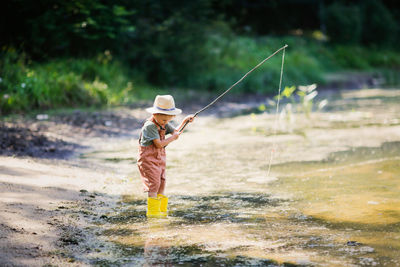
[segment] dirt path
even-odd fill
[[[399,91],[387,90],[343,91],[340,97],[331,99],[328,112],[313,113],[310,118],[297,114],[294,119],[281,118],[277,136],[272,135],[275,116],[267,113],[221,118],[206,116],[199,117],[196,121],[179,140],[168,147],[168,192],[172,197],[171,210],[172,214],[171,225],[182,226],[180,220],[187,222],[200,221],[204,224],[183,226],[187,231],[183,233],[172,227],[171,237],[163,232],[163,226],[154,225],[164,237],[148,232],[144,217],[144,198],[135,164],[137,128],[146,115],[141,109],[129,110],[118,110],[108,113],[90,115],[90,120],[84,120],[85,114],[59,118],[54,121],[34,121],[28,122],[31,143],[21,145],[31,146],[38,135],[42,140],[43,147],[37,152],[40,158],[33,158],[21,152],[18,157],[10,157],[8,152],[0,158],[0,251],[0,262],[6,266],[41,266],[45,265],[68,266],[81,266],[97,264],[121,264],[117,251],[130,255],[125,263],[132,263],[139,258],[133,250],[145,247],[145,236],[158,246],[174,247],[176,240],[186,245],[202,244],[209,251],[240,251],[239,255],[258,259],[268,251],[268,257],[280,262],[288,262],[300,264],[318,264],[327,259],[299,248],[301,242],[292,248],[284,239],[289,235],[271,225],[279,242],[272,240],[266,242],[259,239],[259,232],[249,224],[250,234],[233,222],[244,220],[241,216],[247,216],[253,223],[260,219],[256,213],[262,210],[250,203],[254,197],[265,204],[271,203],[269,214],[277,214],[283,210],[293,210],[283,199],[291,199],[291,192],[271,191],[269,185],[295,172],[307,173],[307,168],[300,169],[296,162],[321,162],[338,152],[360,147],[380,147],[384,142],[392,144],[400,140],[400,109],[397,103],[400,97]],[[258,103],[246,104],[224,103],[211,113],[228,115],[235,111],[252,110]],[[208,206],[211,199],[242,205],[246,208],[242,213],[230,206],[224,214],[219,214],[219,209]],[[272,144],[276,144],[271,175],[266,177]],[[352,264],[351,260],[344,256],[337,260],[337,264]],[[73,149],[78,157],[66,158],[68,149]],[[207,209],[195,204],[199,202],[215,211],[214,215],[207,213]],[[116,223],[128,223],[133,227],[115,227]],[[199,211],[186,214],[192,207],[200,207]],[[19,129],[17,124],[7,123],[8,128]],[[278,204],[262,193],[274,195]],[[285,227],[296,229],[296,224],[288,223]],[[239,250],[240,246],[251,248],[245,251]],[[280,246],[287,246],[289,250],[279,250]],[[208,224],[208,235],[202,229]],[[226,225],[227,216],[232,222]],[[318,233],[324,238],[323,232],[313,232]],[[180,251],[171,254],[187,253]]]

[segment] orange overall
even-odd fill
[[[140,146],[140,140],[142,136],[140,136],[139,141],[139,147],[138,166],[141,176],[145,192],[150,192],[163,193],[165,187],[165,183],[166,155],[165,148],[158,148],[152,143],[147,146]],[[160,138],[160,140],[164,140],[165,138],[166,129],[162,127],[152,118],[149,120],[154,123],[157,127]]]

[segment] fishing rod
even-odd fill
[[[234,87],[247,77],[249,74],[259,67],[265,62],[278,53],[282,50],[286,49],[288,46],[286,43],[285,45],[277,50],[272,54],[263,60],[259,63],[253,68],[249,71],[240,79],[214,100],[209,104],[195,113],[193,117],[195,117],[200,113],[204,111],[220,99],[226,94]],[[189,122],[187,121],[179,131],[180,132],[182,132]]]

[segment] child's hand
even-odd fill
[[[186,122],[190,122],[190,123],[194,121],[194,115],[187,115],[189,116],[185,117],[184,121]]]

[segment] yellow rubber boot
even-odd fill
[[[148,197],[147,200],[148,207],[147,208],[146,216],[149,218],[159,218],[166,217],[166,214],[162,213],[160,210],[161,203],[161,199],[158,198]]]
[[[168,197],[164,196],[166,195],[159,194],[157,195],[158,197],[161,201],[160,209],[161,213],[165,214],[166,217],[168,214]]]

